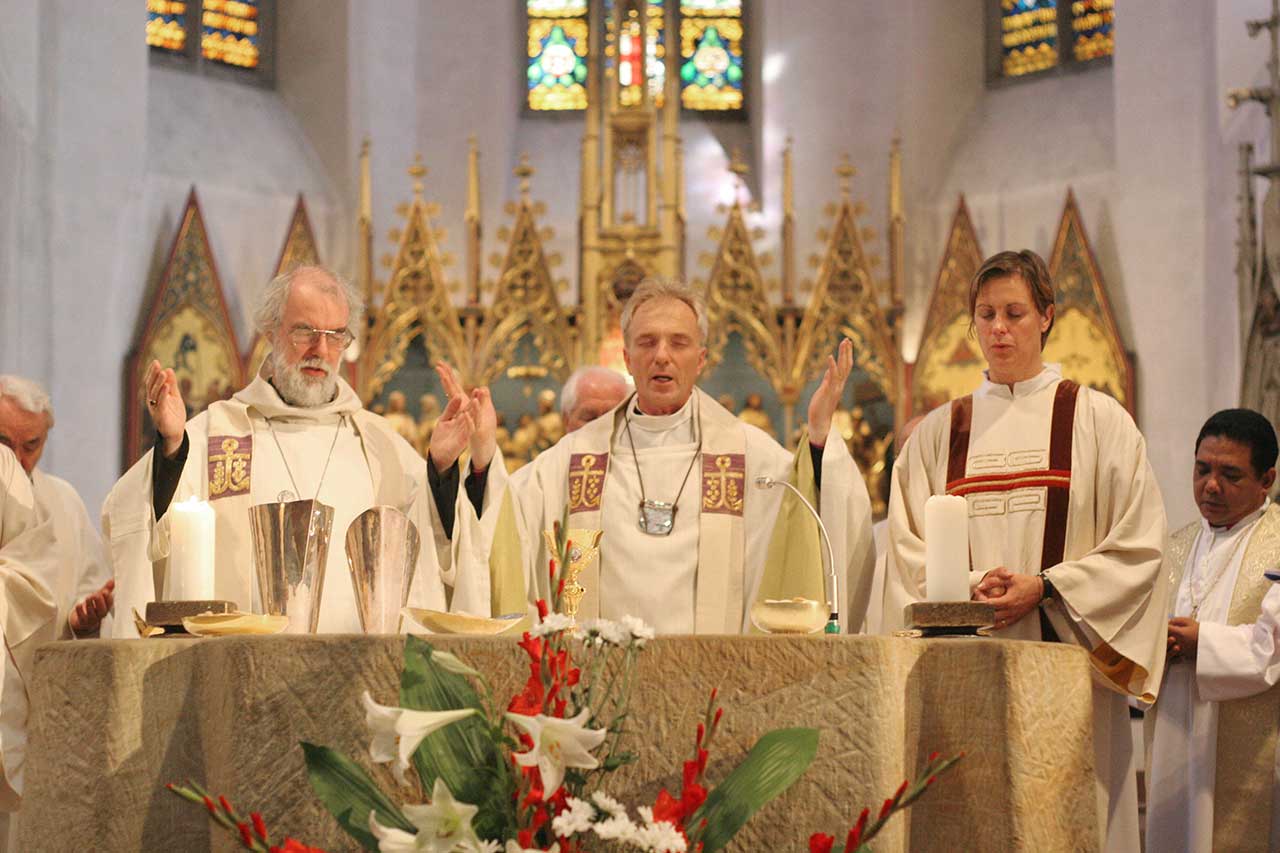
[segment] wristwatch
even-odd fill
[[[1056,596],[1056,590],[1054,586],[1044,570],[1037,574],[1043,585],[1043,593],[1039,605],[1044,605],[1051,602]]]

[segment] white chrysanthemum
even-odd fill
[[[583,625],[588,641],[592,641],[596,644],[608,644],[616,646],[626,646],[630,641],[630,632],[619,623],[608,620],[600,619],[589,621]]]
[[[544,853],[540,848],[523,848],[517,841],[511,840],[506,842],[505,853]],[[559,853],[560,848],[558,842],[549,849],[545,853]]]
[[[574,628],[574,622],[569,616],[559,613],[551,613],[537,625],[532,628],[529,633],[534,636],[540,637]]]
[[[632,642],[638,647],[642,647],[647,641],[653,639],[655,635],[654,629],[650,626],[646,625],[642,620],[637,617],[627,615],[622,618],[621,624],[630,634]]]
[[[502,843],[496,841],[486,840],[463,845],[464,853],[502,853],[503,849]]]
[[[635,841],[638,831],[637,826],[624,814],[612,816],[603,821],[593,824],[592,829],[598,837],[607,840],[618,840],[628,842]]]
[[[687,840],[670,821],[654,822],[652,818],[652,809],[642,808],[639,810],[644,823],[638,830],[636,839],[639,844],[652,853],[686,853],[688,846]]]
[[[596,807],[606,814],[612,816],[625,816],[626,812],[625,807],[600,789],[592,793],[592,800]]]
[[[552,820],[552,827],[558,837],[568,837],[576,833],[581,833],[589,830],[596,816],[596,812],[589,802],[571,797],[566,800],[568,808]]]

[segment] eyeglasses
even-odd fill
[[[325,340],[329,348],[343,351],[353,343],[355,335],[348,329],[327,330],[312,328],[308,326],[297,326],[288,333],[289,339],[297,349],[306,349],[318,345],[321,339]]]

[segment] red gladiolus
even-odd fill
[[[937,760],[940,756],[940,752],[934,751],[928,756],[927,763],[931,764]]]
[[[666,821],[677,827],[683,827],[683,811],[681,802],[677,800],[664,788],[660,792],[653,808],[653,814],[655,822]]]
[[[852,853],[860,842],[869,817],[869,808],[863,808],[857,821],[851,831],[847,839],[846,848],[847,853]]]
[[[230,816],[234,811],[227,799],[223,796],[219,796],[219,802],[223,810]]]
[[[206,795],[203,799],[205,805],[210,814],[216,817],[218,813],[217,808],[213,800]]]
[[[895,804],[899,801],[905,792],[908,786],[908,781],[905,779],[895,793],[892,799]]]
[[[268,840],[267,832],[265,823],[260,813],[254,812],[250,815],[255,831],[260,839],[264,841]]]
[[[723,715],[723,707],[717,707],[713,720],[713,727],[717,727],[721,720]]]
[[[925,782],[925,787],[931,786],[935,782],[937,778],[936,774],[928,777]]]
[[[253,849],[255,842],[249,827],[246,823],[240,821],[237,825],[243,845],[247,849]]]
[[[540,621],[546,619],[550,611],[547,602],[542,599],[538,599],[536,603]]]
[[[894,803],[893,799],[886,799],[879,814],[879,820],[883,820],[891,813]]]
[[[704,724],[700,722],[697,727],[696,738],[696,745],[701,748],[705,734],[705,728]]]
[[[831,853],[835,840],[833,836],[818,832],[811,835],[809,842],[809,849],[810,853]]]

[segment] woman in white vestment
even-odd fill
[[[1089,652],[1095,671],[1095,748],[1104,850],[1138,850],[1135,769],[1126,695],[1153,701],[1164,664],[1167,584],[1159,583],[1166,521],[1160,494],[1146,457],[1145,442],[1127,412],[1111,397],[1062,378],[1059,366],[1044,364],[1041,352],[1054,323],[1054,292],[1044,260],[1027,250],[997,254],[985,262],[971,282],[968,301],[974,329],[988,366],[983,383],[974,393],[931,411],[914,433],[895,468],[890,501],[888,554],[884,595],[887,621],[902,610],[900,605],[925,598],[924,506],[930,495],[961,495],[969,503],[970,587],[972,598],[993,604],[995,637],[1077,643]]]

